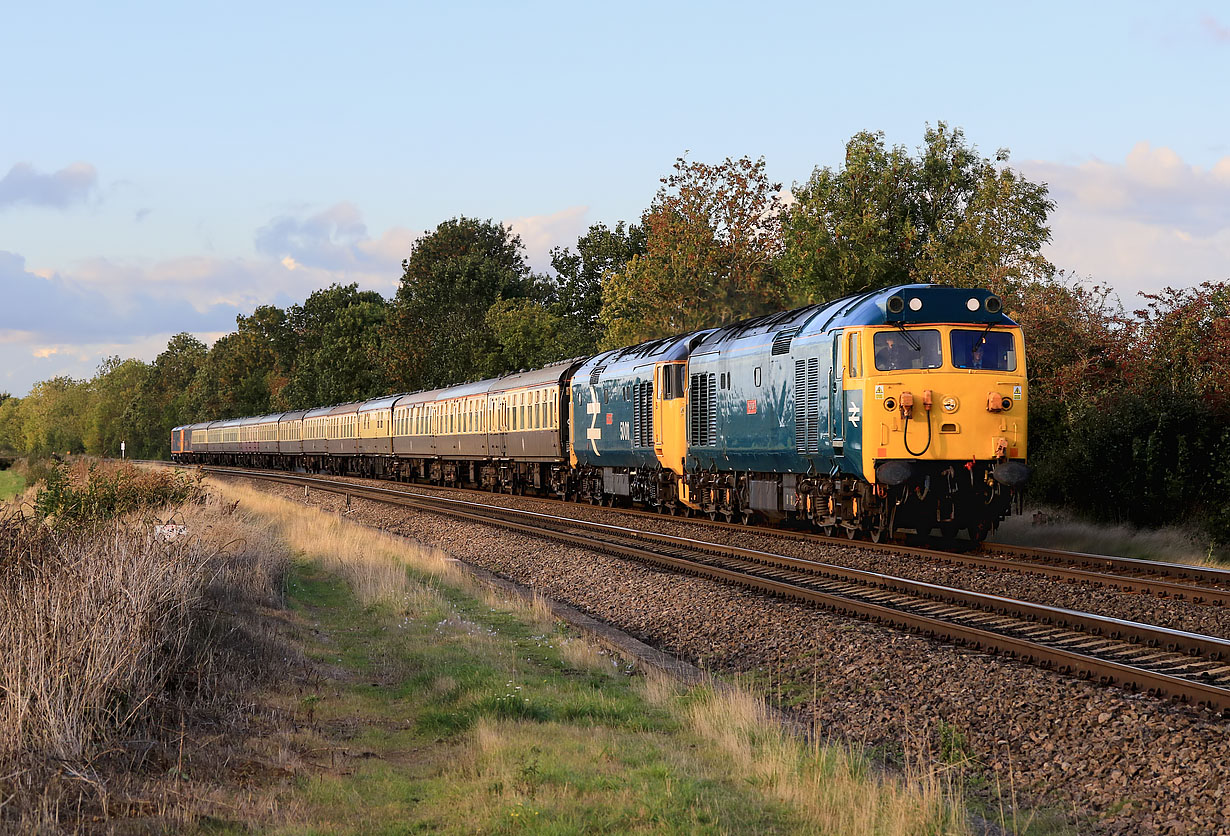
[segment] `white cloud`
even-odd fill
[[[356,207],[343,203],[306,218],[280,216],[257,232],[257,256],[228,258],[200,255],[162,260],[94,258],[57,270],[29,268],[19,254],[0,251],[0,293],[5,301],[0,316],[0,387],[23,394],[33,382],[62,374],[88,377],[109,353],[150,359],[165,347],[167,336],[184,331],[213,338],[234,329],[236,316],[263,304],[288,306],[333,283],[353,283],[391,297],[401,275],[400,261],[409,254],[412,237],[406,229],[392,228],[378,237],[370,237]]]
[[[552,214],[522,217],[504,221],[521,239],[526,251],[527,260],[534,270],[545,271],[550,267],[550,250],[556,246],[574,247],[579,237],[588,229],[585,219],[589,211],[589,206],[573,206]]]
[[[0,209],[21,204],[63,209],[76,202],[85,201],[97,189],[98,177],[95,167],[89,163],[80,162],[71,164],[52,174],[40,174],[30,163],[16,163],[0,181]]]
[[[1053,240],[1046,254],[1053,263],[1116,289],[1125,302],[1131,302],[1139,291],[1153,292],[1166,286],[1189,287],[1205,281],[1230,280],[1230,156],[1207,168],[1188,164],[1171,149],[1140,142],[1119,162],[1111,163],[1095,159],[1075,166],[1034,160],[1020,165],[1028,178],[1047,182],[1057,207],[1051,218]]]

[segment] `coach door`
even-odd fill
[[[843,332],[838,331],[833,334],[829,392],[830,396],[829,427],[834,456],[844,456],[844,430],[846,410],[846,396],[842,378],[844,365],[842,359]]]

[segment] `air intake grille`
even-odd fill
[[[772,346],[771,355],[783,355],[789,353],[793,337],[800,331],[798,327],[785,329],[777,334],[774,338]]]
[[[692,446],[712,446],[716,444],[716,376],[712,373],[691,375],[690,398],[690,426]]]
[[[819,379],[817,358],[795,360],[795,422],[796,448],[798,453],[816,453],[819,449]]]
[[[599,365],[591,372],[590,381],[590,386],[595,386],[600,382],[601,374],[606,370],[606,365]]]
[[[653,385],[650,380],[633,385],[633,442],[636,447],[653,447]]]

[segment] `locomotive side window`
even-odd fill
[[[940,333],[936,330],[912,330],[906,331],[881,331],[874,335],[873,344],[875,352],[875,368],[880,371],[940,368],[941,362]]]
[[[955,368],[1006,371],[1016,371],[1016,360],[1015,341],[1012,333],[981,330],[960,330],[954,329],[951,333],[952,362]]]

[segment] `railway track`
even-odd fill
[[[774,527],[754,529],[758,533],[826,545],[854,545],[863,549],[917,557],[936,563],[1036,576],[1127,593],[1149,595],[1202,605],[1221,606],[1230,604],[1230,570],[1220,568],[997,544],[982,544],[977,551],[945,550],[919,546],[849,540],[841,537],[829,537],[818,533]],[[690,524],[722,531],[747,532],[748,526],[696,517],[685,520]],[[673,518],[654,512],[631,508],[617,508],[613,512],[661,521]],[[463,493],[472,490],[413,483],[413,488],[431,492]],[[217,471],[280,473],[276,471],[250,471],[240,468],[210,468]],[[544,497],[532,497],[536,500],[558,502],[565,507],[574,507],[575,503]],[[394,491],[417,495],[398,486]]]
[[[812,604],[842,614],[878,622],[992,654],[1004,654],[1066,674],[1230,713],[1230,644],[1228,640],[803,559],[673,535],[448,497],[293,474],[206,467],[205,471],[291,484],[356,497],[439,513],[625,557],[680,572],[705,577]],[[1186,586],[1188,596],[1205,587]],[[1156,586],[1159,581],[1131,581]]]

